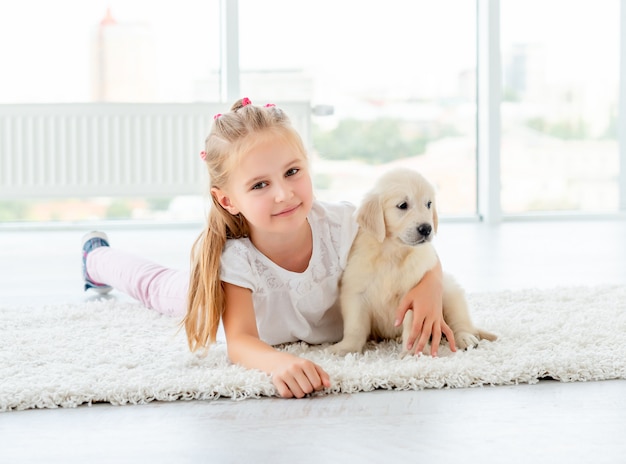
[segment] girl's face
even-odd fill
[[[311,208],[313,200],[312,184],[305,156],[283,138],[266,136],[249,151],[243,155],[234,169],[224,190],[214,188],[212,192],[223,207],[233,215],[240,213],[246,218],[250,226],[252,235],[292,233],[303,224]]]

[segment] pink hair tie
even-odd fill
[[[272,103],[267,103],[265,106],[266,108],[275,107],[276,105]]]
[[[220,113],[218,113],[214,115],[214,120],[218,119],[222,114]]]
[[[204,162],[206,159],[206,153],[205,151],[201,151],[200,153],[200,157]]]
[[[250,99],[246,97],[244,97],[241,102],[242,107],[249,105],[252,103]]]

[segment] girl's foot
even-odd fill
[[[93,281],[88,277],[86,266],[87,254],[96,248],[104,246],[109,247],[108,237],[104,232],[96,231],[92,231],[92,232],[85,234],[82,239],[82,270],[84,282],[84,291],[91,289],[100,294],[106,294],[113,290],[111,286]]]

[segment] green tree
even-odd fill
[[[151,198],[151,197],[146,199],[149,209],[155,211],[166,211],[169,207],[171,200],[169,197],[165,198]]]
[[[22,221],[26,220],[28,214],[29,204],[25,201],[2,201],[0,204],[0,222],[7,222]]]
[[[575,120],[562,120],[554,122],[549,122],[542,118],[534,118],[526,121],[527,127],[548,135],[565,140],[579,140],[589,138],[589,131],[588,126],[582,118]]]
[[[372,121],[365,121],[353,119],[345,119],[340,121],[337,127],[330,131],[322,131],[317,127],[313,127],[313,144],[322,157],[333,160],[340,160],[357,159],[373,164],[379,164],[424,153],[427,140],[414,126],[405,122],[393,119],[379,119]]]
[[[107,209],[106,214],[106,219],[126,219],[131,217],[132,209],[128,202],[122,199],[118,200],[114,200],[111,204]]]

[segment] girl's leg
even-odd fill
[[[189,281],[189,272],[167,268],[135,255],[106,246],[92,249],[86,256],[86,268],[88,276],[92,281],[106,284],[138,300],[147,307],[165,315],[183,317],[186,311],[186,304]]]

